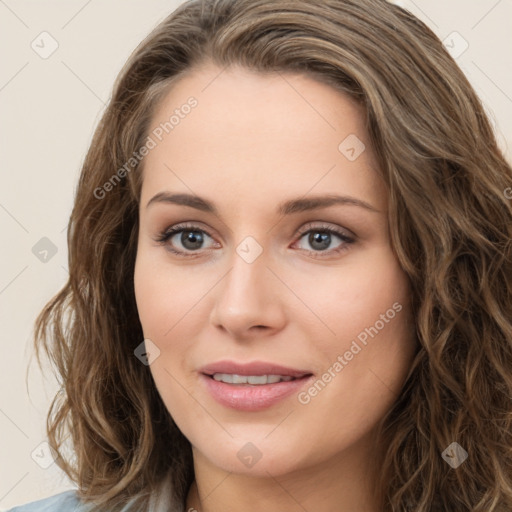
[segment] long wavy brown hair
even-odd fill
[[[52,362],[61,386],[47,414],[48,442],[59,455],[58,464],[79,487],[79,497],[103,511],[117,511],[131,502],[136,510],[149,510],[151,497],[168,477],[181,503],[194,477],[190,443],[178,429],[157,392],[149,370],[133,353],[144,338],[135,303],[133,280],[138,228],[138,207],[143,159],[131,168],[124,166],[146,142],[153,111],[179,76],[208,61],[222,68],[236,64],[261,72],[304,73],[350,95],[364,106],[368,131],[389,195],[389,226],[393,248],[411,283],[418,351],[400,395],[379,426],[379,436],[386,449],[377,487],[383,511],[500,512],[512,510],[512,202],[505,191],[512,187],[512,170],[499,148],[484,108],[467,79],[433,32],[408,11],[382,0],[192,0],[183,4],[154,29],[134,51],[118,77],[111,98],[85,158],[68,229],[69,281],[36,318],[35,347],[39,363],[42,347]],[[441,455],[455,441],[469,454],[466,460],[455,469]]]

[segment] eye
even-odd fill
[[[181,256],[195,256],[194,252],[196,252],[201,249],[206,237],[211,238],[207,232],[195,225],[187,224],[179,224],[161,233],[156,239],[157,242],[166,245],[166,249],[175,254]],[[175,249],[176,245],[178,245],[178,249]]]
[[[355,238],[339,228],[334,228],[326,225],[316,226],[307,225],[298,232],[302,235],[299,242],[304,239],[306,242],[313,250],[301,247],[313,257],[324,257],[323,252],[329,255],[341,253],[349,249],[349,246],[355,242]],[[335,249],[329,249],[333,241],[333,237],[342,241]]]

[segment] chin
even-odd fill
[[[267,478],[271,475],[278,476],[296,471],[307,465],[307,461],[302,458],[306,455],[301,442],[286,444],[280,441],[260,438],[260,440],[244,441],[235,438],[223,443],[218,443],[215,452],[211,450],[212,440],[205,441],[206,447],[204,451],[198,448],[201,444],[194,443],[196,453],[200,451],[202,457],[206,457],[213,465],[227,472],[255,477]]]

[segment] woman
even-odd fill
[[[60,456],[56,461],[79,488],[14,510],[185,511],[413,511],[512,510],[511,410],[512,328],[512,206],[506,192],[512,184],[512,171],[499,149],[479,99],[436,35],[408,12],[381,0],[269,1],[265,0],[188,1],[158,26],[132,55],[122,72],[84,163],[68,233],[70,280],[37,319],[36,348],[47,350],[64,383],[49,412],[48,442]],[[69,434],[76,457],[68,460],[62,449]]]

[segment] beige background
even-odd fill
[[[49,371],[43,379],[33,359],[29,382],[30,399],[25,384],[26,367],[30,361],[32,328],[37,313],[65,282],[67,275],[66,227],[81,163],[116,76],[129,54],[151,29],[181,2],[158,0],[89,0],[41,1],[0,0],[1,65],[0,70],[0,135],[1,147],[0,222],[2,241],[0,276],[0,307],[3,356],[0,362],[0,511],[22,503],[45,497],[73,487],[54,464],[44,469],[51,460],[45,444],[45,414],[57,386]],[[409,9],[459,52],[470,46],[456,59],[476,89],[494,120],[499,143],[512,162],[512,0],[405,0],[397,2]],[[38,53],[51,50],[51,44],[58,44],[57,50],[45,60],[31,47],[32,41]],[[46,263],[35,256],[41,248],[49,251]],[[52,36],[39,36],[44,30]],[[52,242],[39,242],[45,236]]]

